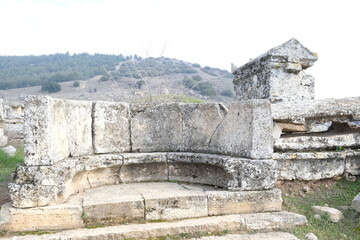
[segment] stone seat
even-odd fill
[[[123,183],[158,181],[175,181],[210,185],[234,191],[248,191],[265,190],[273,188],[277,175],[277,163],[273,160],[257,160],[213,154],[208,154],[184,152],[156,152],[154,153],[129,153],[92,155],[65,159],[49,166],[19,166],[13,181],[9,186],[13,206],[22,208],[35,207],[58,204],[65,202],[69,196],[87,189],[107,185]]]
[[[7,229],[11,231],[25,231],[39,229],[69,229],[81,227],[104,226],[142,221],[171,220],[237,214],[271,212],[279,212],[282,208],[281,190],[276,189],[257,191],[230,191],[205,185],[168,182],[149,182],[145,183],[133,183],[104,186],[85,190],[72,196],[64,203],[53,206],[39,207],[25,209],[15,208],[9,205],[4,205],[1,212],[3,216],[7,215]]]

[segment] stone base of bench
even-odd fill
[[[281,191],[277,189],[258,191],[229,191],[205,185],[177,183],[171,182],[152,182],[150,183],[142,183],[120,184],[89,189],[81,193],[76,194],[70,197],[67,202],[59,205],[25,209],[15,208],[7,204],[3,206],[1,211],[2,219],[7,219],[3,224],[3,228],[12,231],[26,231],[38,229],[48,230],[53,229],[68,229],[84,227],[114,225],[129,222],[170,220],[234,214],[268,212],[281,211],[282,205]]]
[[[360,151],[347,150],[343,150],[338,152],[332,151],[334,152],[296,152],[274,153],[272,158],[278,162],[278,180],[313,180],[326,179],[346,175],[360,175]]]
[[[9,186],[10,194],[14,207],[23,208],[57,205],[66,201],[68,197],[85,189],[108,185],[123,183],[158,181],[176,181],[211,185],[234,191],[251,191],[272,189],[277,178],[277,163],[273,160],[255,160],[212,154],[174,152],[158,153],[133,153],[93,155],[66,159],[49,166],[19,166],[15,173],[13,182]]]

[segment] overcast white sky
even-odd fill
[[[100,53],[148,56],[159,57],[164,49],[163,56],[176,58],[186,61],[230,70],[230,62],[239,66],[269,49],[295,37],[312,51],[318,53],[319,59],[309,71],[316,79],[316,98],[333,97],[360,96],[360,81],[358,73],[360,63],[358,59],[360,55],[360,0],[326,1],[304,0],[300,1],[278,0],[251,0],[247,1],[235,0],[69,0],[0,0],[0,55],[33,55],[68,52],[73,53]]]

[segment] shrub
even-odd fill
[[[53,93],[61,91],[61,87],[58,83],[52,82],[47,82],[43,83],[41,87],[41,91],[44,92]]]
[[[202,79],[203,78],[199,75],[196,75],[191,78],[196,81],[201,81]]]
[[[78,81],[74,81],[73,86],[74,87],[79,87],[80,86],[80,82],[77,80]]]
[[[183,85],[187,88],[193,88],[197,83],[196,81],[190,78],[184,78],[183,81]]]
[[[136,82],[136,88],[141,89],[144,84],[145,86],[146,82],[144,80],[140,80]]]
[[[216,92],[214,88],[206,88],[200,91],[201,96],[202,95],[207,96],[215,96],[216,94]]]
[[[220,93],[220,95],[228,97],[234,97],[234,92],[230,89],[224,89],[226,90],[222,90]]]
[[[192,66],[197,68],[201,68],[201,65],[197,63],[193,63]]]
[[[109,76],[105,75],[103,75],[99,80],[99,82],[103,82],[108,81],[110,80]]]

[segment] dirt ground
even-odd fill
[[[321,179],[323,180],[302,181],[277,181],[275,185],[275,186],[281,190],[283,194],[287,194],[295,196],[303,196],[308,193],[314,192],[318,189],[323,186],[325,187],[329,187],[337,182],[333,179]]]

